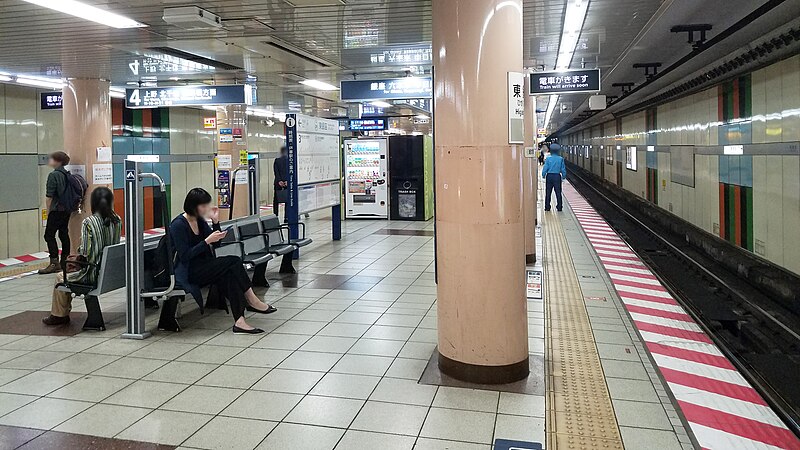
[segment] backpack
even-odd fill
[[[160,239],[155,249],[146,253],[144,261],[145,277],[144,290],[163,289],[170,285],[170,277],[173,273],[177,255],[170,240],[169,236],[165,233]]]
[[[64,174],[66,178],[66,186],[65,190],[59,198],[59,205],[69,212],[75,212],[81,209],[89,185],[81,175],[73,174],[69,171],[65,171]]]

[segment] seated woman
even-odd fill
[[[263,334],[264,330],[248,325],[244,316],[245,310],[265,314],[274,313],[277,309],[261,301],[252,289],[250,280],[240,258],[232,255],[216,258],[212,247],[227,235],[219,228],[219,208],[211,205],[212,196],[203,188],[193,188],[187,195],[184,202],[184,213],[176,217],[170,225],[170,235],[177,254],[175,273],[177,282],[196,299],[202,313],[204,308],[201,287],[211,285],[217,286],[224,297],[228,300],[234,319],[233,332],[237,334]],[[207,224],[206,219],[212,220],[212,227]]]
[[[70,282],[84,284],[92,284],[96,282],[104,247],[120,243],[121,225],[120,217],[113,210],[114,199],[113,192],[105,187],[97,187],[92,192],[90,198],[90,204],[92,215],[83,220],[81,228],[81,242],[78,252],[93,266],[85,266],[80,271],[68,273],[67,276]],[[52,299],[51,314],[41,320],[47,325],[60,325],[69,323],[72,299],[71,294],[54,289]],[[58,272],[57,277],[57,284],[62,283],[64,279],[63,272]]]

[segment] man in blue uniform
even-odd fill
[[[544,165],[542,171],[542,176],[545,180],[546,185],[545,206],[545,211],[551,211],[551,192],[555,190],[557,202],[556,207],[557,211],[562,211],[562,180],[565,180],[567,175],[564,159],[560,155],[561,146],[557,143],[549,144],[549,151],[550,155],[545,159]]]

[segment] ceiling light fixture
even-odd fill
[[[49,78],[28,76],[17,76],[15,80],[18,84],[51,89],[62,89],[64,84],[62,80]]]
[[[370,103],[373,106],[381,108],[389,108],[393,106],[393,105],[387,102],[383,101],[374,101]]]
[[[556,64],[556,70],[568,70],[581,34],[582,28],[586,18],[590,1],[588,0],[569,0],[566,7],[562,32]],[[551,95],[549,101],[545,117],[543,128],[547,129],[554,110],[559,99],[559,95]]]
[[[147,25],[141,23],[123,16],[74,0],[23,0],[29,3],[44,7],[87,20],[111,27],[120,29],[125,28],[136,28],[147,27]]]
[[[126,94],[123,92],[116,91],[114,90],[110,90],[109,93],[110,97],[120,99],[124,99],[126,98]]]
[[[588,10],[589,0],[570,0],[567,5],[564,17],[564,21],[556,65],[556,70],[565,70],[569,68],[585,21]]]
[[[304,85],[318,90],[329,91],[338,90],[339,88],[335,86],[328,83],[317,80],[310,79],[306,79],[299,82],[299,83]]]

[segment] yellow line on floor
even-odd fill
[[[544,263],[546,299],[545,311],[546,325],[546,360],[547,412],[546,419],[547,449],[623,449],[621,438],[578,278],[561,221],[564,213],[557,214],[544,212]]]

